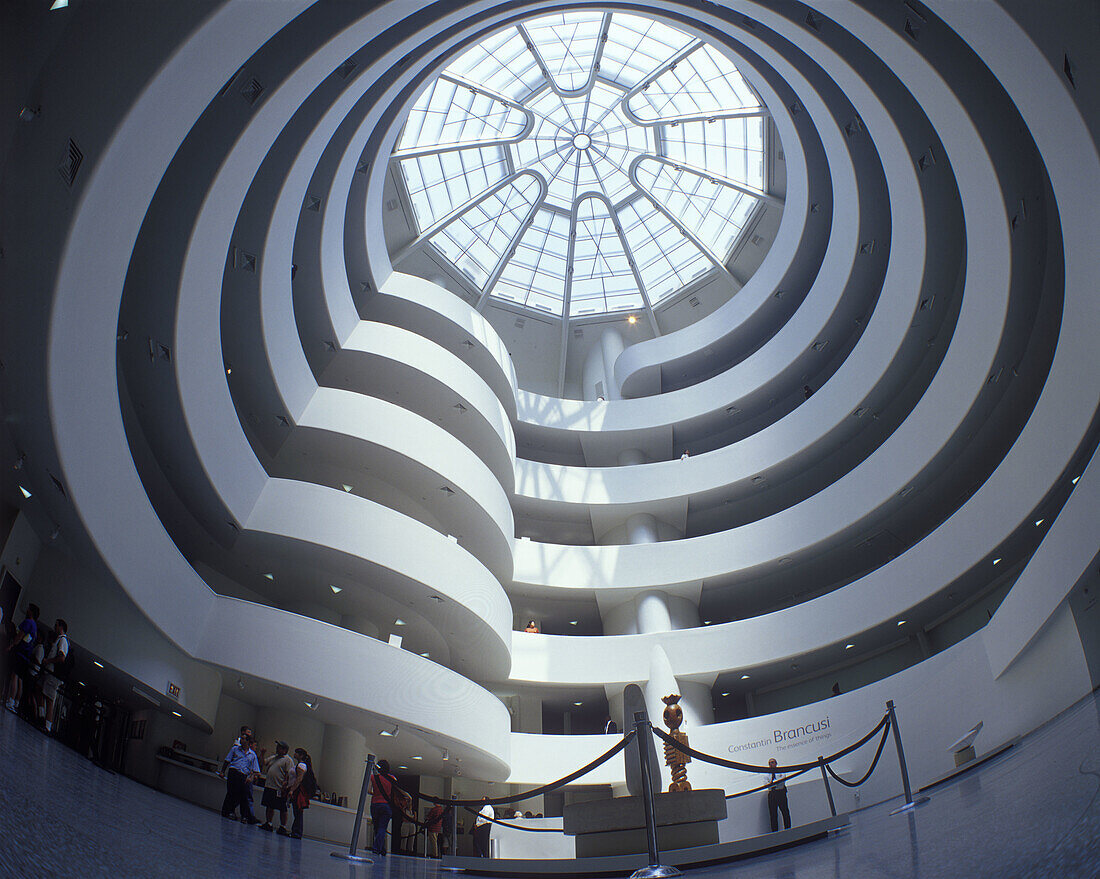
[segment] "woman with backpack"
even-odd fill
[[[294,752],[296,768],[288,789],[287,798],[293,810],[293,819],[290,837],[296,839],[301,839],[303,834],[303,811],[308,808],[310,800],[317,791],[317,782],[312,767],[312,762],[308,753],[302,748],[297,748]]]
[[[386,854],[386,836],[389,825],[395,811],[399,814],[404,804],[411,802],[411,797],[397,786],[396,779],[390,772],[390,765],[386,759],[378,761],[372,781],[371,819],[374,829],[374,838],[371,852],[383,858]],[[395,835],[393,847],[395,851],[400,848],[399,836]]]

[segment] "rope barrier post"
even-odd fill
[[[649,761],[649,748],[650,724],[644,711],[634,712],[634,717],[642,779],[643,797],[643,805],[646,825],[649,865],[638,869],[631,875],[630,879],[657,879],[657,877],[670,877],[683,875],[676,868],[659,864],[655,815],[652,784]]]
[[[894,700],[888,700],[886,704],[890,725],[892,730],[899,762],[905,797],[905,803],[888,814],[893,815],[910,810],[931,800],[928,796],[913,798],[899,727],[896,718]]]
[[[819,755],[818,762],[825,788],[832,817],[836,817],[837,813],[833,796],[830,785],[826,768],[826,764],[823,756]]]
[[[370,858],[356,854],[365,808],[366,800],[374,770],[376,758],[374,754],[368,754],[353,830],[348,852],[332,852],[330,856],[358,863],[371,864],[375,863]]]

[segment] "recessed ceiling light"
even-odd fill
[[[330,589],[334,594],[338,594],[342,591],[342,587],[335,586],[330,584]]]
[[[182,715],[180,712],[172,710],[174,711],[170,712],[175,716],[177,717],[181,717],[182,719]]]
[[[342,484],[342,487],[345,492],[350,492],[353,490],[353,486],[346,484]]]
[[[992,563],[994,566],[1000,563],[1003,560],[999,557],[993,560]]]
[[[23,494],[24,498],[28,499],[32,497],[32,493],[20,484],[19,489],[22,494]]]
[[[430,659],[430,654],[426,652],[424,653],[418,654],[423,658]]]
[[[845,649],[849,650],[854,648],[854,644],[848,643],[850,644],[846,644]]]
[[[746,680],[750,679],[750,675],[746,674],[741,675],[741,680]]]
[[[263,577],[269,580],[274,580],[274,574],[270,572],[263,573]]]
[[[104,665],[100,662],[98,660],[94,660],[93,663],[96,667],[100,668],[104,668]]]
[[[397,768],[400,770],[407,770],[409,766],[405,765],[399,765]]]
[[[55,11],[63,9],[68,7],[69,0],[54,0],[50,8],[50,11]]]
[[[728,692],[724,692],[720,694],[723,697],[727,697],[731,694]]]
[[[903,619],[902,619],[897,622],[898,627],[904,625],[907,621]]]
[[[583,705],[583,702],[581,702],[577,701],[579,702],[574,702],[573,705],[579,707]]]
[[[708,620],[704,620],[702,624],[705,625],[710,625],[712,621]]]
[[[423,760],[423,756],[415,755],[410,758],[413,760]]]
[[[636,324],[637,320],[636,316],[632,314],[633,315],[629,315],[627,319],[628,323],[632,325]]]
[[[311,701],[304,701],[304,705],[310,710],[316,710],[319,704],[318,701],[309,702]]]
[[[396,619],[394,625],[399,626],[403,626],[407,624],[404,621],[400,619]]]
[[[1045,520],[1046,519],[1040,518],[1033,523],[1037,527],[1042,525]]]
[[[226,369],[226,373],[227,375],[231,375],[232,373],[232,369],[231,367],[227,367]]]
[[[573,620],[568,623],[572,626],[576,626],[580,623],[579,622],[578,620]]]
[[[1071,481],[1071,484],[1076,485],[1080,477],[1081,476],[1076,476],[1078,477],[1074,477]]]

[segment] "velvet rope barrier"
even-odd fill
[[[606,762],[624,749],[637,732],[631,730],[616,745],[597,758],[574,772],[555,781],[529,790],[513,796],[481,799],[444,799],[421,793],[419,797],[430,802],[445,805],[466,806],[501,805],[517,802],[547,793],[572,782]]]
[[[680,752],[695,759],[715,765],[747,772],[760,773],[785,773],[807,771],[818,766],[818,761],[772,767],[768,766],[758,766],[727,760],[700,752],[682,744],[663,731],[655,727],[651,727],[653,733]],[[868,734],[856,742],[828,757],[825,762],[831,762],[856,750],[864,745],[889,724],[888,713]]]

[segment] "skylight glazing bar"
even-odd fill
[[[694,233],[690,230],[670,211],[642,186],[637,175],[638,166],[641,162],[654,157],[640,156],[631,163],[628,174],[639,190],[647,194],[650,202],[654,207],[658,211],[696,247],[700,253],[722,273],[736,283],[736,279],[731,275],[724,261],[717,255]]]
[[[654,123],[644,122],[631,111],[628,105],[630,98],[648,88],[651,83],[664,73],[670,70],[695,51],[706,44],[701,40],[695,40],[664,63],[647,74],[632,88],[627,91],[621,100],[620,105],[624,116],[637,125],[644,126]]]
[[[567,248],[566,269],[563,298],[561,340],[558,379],[558,396],[563,398],[570,325],[569,320],[569,314],[574,268],[577,223],[579,200],[574,202],[570,215],[569,235]]]
[[[523,222],[513,235],[491,272],[483,288],[474,309],[480,312],[487,300],[491,291],[496,284],[507,265],[514,255],[517,246],[530,227],[536,216],[538,211],[544,204],[547,191],[546,181],[539,175],[535,175],[539,178],[540,191]]]
[[[525,169],[508,176],[459,206],[421,233],[411,242],[399,250],[390,260],[395,266],[404,260],[415,250],[471,209],[524,176],[530,176],[538,181],[540,188],[540,201],[545,198],[546,180],[536,172]]]
[[[784,206],[784,199],[766,192],[752,188],[706,169],[675,161],[664,156],[657,155],[639,156],[638,160],[651,160],[678,170],[695,174],[715,184],[724,186],[744,194],[780,207]]]

